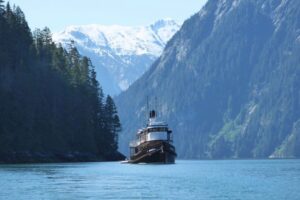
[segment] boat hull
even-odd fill
[[[176,154],[175,149],[173,145],[167,142],[161,141],[154,141],[156,142],[150,141],[152,142],[146,142],[136,147],[136,153],[131,156],[129,162],[130,163],[155,163],[170,164],[174,164],[175,162]]]

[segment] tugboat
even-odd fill
[[[147,126],[145,128],[138,130],[136,136],[136,140],[132,141],[129,146],[130,146],[130,160],[128,160],[128,163],[156,163],[173,164],[175,163],[175,159],[177,155],[175,151],[175,147],[173,145],[173,138],[172,131],[168,128],[168,124],[159,120],[158,122],[155,110],[151,110],[149,114],[149,118]]]

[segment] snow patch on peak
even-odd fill
[[[215,14],[216,18],[216,22],[218,22],[223,16],[236,8],[240,4],[240,0],[219,0]]]
[[[300,35],[299,35],[296,40],[300,45]]]
[[[175,26],[176,27],[180,25],[174,20],[170,18],[164,18],[166,19],[162,19],[157,21],[150,25],[153,30],[157,30],[165,27]]]
[[[282,22],[285,16],[285,14],[284,10],[289,1],[290,0],[281,0],[280,4],[279,4],[275,10],[274,14],[273,15],[273,22],[276,28],[275,30],[277,31],[281,25]]]
[[[232,4],[232,8],[234,8],[238,7],[239,3],[240,5],[241,0],[233,0]]]
[[[93,24],[89,25],[75,26],[68,26],[65,30],[58,33],[53,34],[54,41],[63,43],[67,40],[74,40],[78,44],[85,46],[91,46],[92,42],[94,45],[108,47],[114,51],[118,55],[141,55],[146,54],[158,56],[161,53],[162,49],[166,43],[180,27],[174,20],[169,19],[167,20],[160,20],[149,26],[138,26],[134,27],[126,26],[114,25],[108,26]]]
[[[207,10],[204,8],[202,8],[198,13],[198,14],[200,17],[200,18],[204,17],[207,13]]]

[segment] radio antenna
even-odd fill
[[[157,114],[158,117],[158,110],[157,97],[155,97],[155,110]]]
[[[149,98],[147,94],[147,102],[145,103],[147,103],[146,107],[147,105],[146,112],[146,121],[148,119],[149,109]]]

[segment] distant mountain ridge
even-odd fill
[[[300,38],[300,1],[296,0],[209,0],[201,11],[185,21],[181,28],[168,43],[160,57],[141,78],[116,98],[119,111],[124,130],[120,138],[120,145],[123,152],[127,152],[129,140],[134,137],[134,131],[145,123],[145,107],[148,95],[151,103],[156,96],[161,103],[158,107],[162,117],[168,122],[174,133],[174,139],[179,157],[184,158],[289,158],[300,157]]]
[[[129,85],[142,75],[145,71],[161,53],[168,40],[172,37],[175,32],[179,29],[180,25],[171,19],[163,19],[147,26],[138,26],[134,27],[114,25],[108,26],[94,24],[90,25],[76,26],[70,26],[66,28],[63,31],[53,34],[53,38],[56,43],[61,43],[65,46],[73,40],[80,53],[91,58],[92,61],[96,68],[98,79],[101,83],[105,92],[112,95],[118,94],[120,92],[127,89]]]

